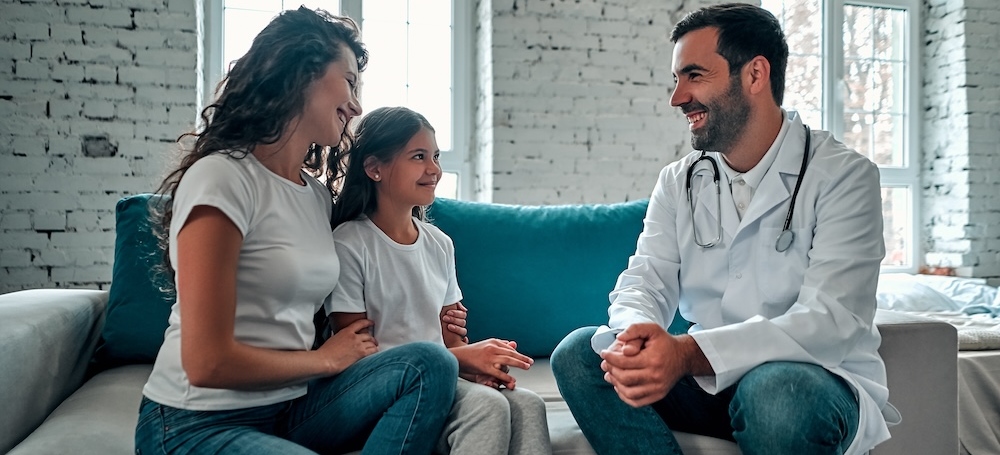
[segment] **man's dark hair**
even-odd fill
[[[719,31],[717,52],[728,61],[731,76],[737,75],[745,64],[758,55],[763,56],[771,65],[770,77],[772,96],[778,105],[782,105],[788,56],[788,48],[783,32],[777,19],[767,10],[757,6],[739,3],[730,3],[705,7],[688,14],[675,25],[670,36],[671,41],[675,43],[687,33],[707,27],[716,27]]]

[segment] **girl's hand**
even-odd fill
[[[337,375],[359,360],[378,351],[378,343],[370,333],[370,327],[374,324],[370,319],[358,319],[337,332],[317,349],[328,363],[331,375]]]
[[[449,349],[458,359],[460,371],[465,378],[472,377],[475,382],[484,383],[488,385],[494,382],[514,390],[516,379],[508,374],[509,366],[526,370],[534,363],[532,359],[516,351],[516,342],[494,339],[488,339],[468,345]]]

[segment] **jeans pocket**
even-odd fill
[[[165,454],[166,452],[163,444],[164,434],[164,426],[161,405],[147,398],[143,397],[139,412],[139,418],[136,426],[134,443],[135,445],[135,453],[138,455],[145,454],[149,455],[154,454]]]

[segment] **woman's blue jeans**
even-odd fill
[[[143,398],[136,433],[136,453],[140,455],[165,454],[283,454],[341,453],[361,448],[364,454],[429,454],[437,441],[453,401],[457,368],[455,357],[441,346],[430,343],[414,343],[390,349],[362,359],[337,376],[310,381],[306,395],[296,399],[267,406],[223,411],[191,411],[165,406]]]
[[[603,379],[604,373],[600,368],[601,358],[592,350],[590,341],[596,327],[585,327],[572,332],[557,347],[551,357],[551,365],[560,391],[585,436],[598,454],[654,453],[665,454],[682,454],[681,450],[671,430],[704,435],[735,441],[743,454],[842,454],[849,447],[857,432],[859,407],[851,387],[841,378],[816,365],[791,362],[766,363],[751,370],[736,384],[715,395],[704,392],[691,377],[685,377],[660,401],[650,406],[634,408],[620,400],[612,386]]]

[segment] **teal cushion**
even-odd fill
[[[517,341],[520,352],[532,356],[548,356],[563,337],[576,328],[607,323],[608,295],[635,248],[638,236],[641,231],[648,200],[602,205],[518,206],[437,199],[428,212],[432,222],[452,238],[455,245],[457,279],[464,295],[464,303],[469,308],[468,327],[471,340],[495,337]],[[681,332],[687,325],[678,320]]]
[[[161,204],[164,199],[158,195],[142,194],[120,199],[116,206],[116,237],[113,270],[105,321],[94,361],[101,368],[137,363],[151,363],[155,358],[163,339],[168,323],[168,317],[173,300],[170,294],[160,291],[169,285],[165,275],[157,273],[155,266],[162,261],[162,253],[150,228],[149,210],[150,204]]]

